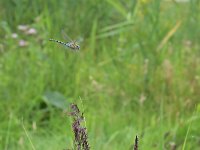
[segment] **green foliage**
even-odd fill
[[[73,134],[71,130],[69,117],[62,114],[64,109],[68,110],[68,106],[70,102],[76,103],[80,106],[84,105],[83,110],[87,122],[88,134],[91,149],[130,149],[134,143],[135,134],[139,136],[139,149],[174,149],[199,149],[200,129],[199,120],[200,60],[199,42],[200,36],[200,0],[191,0],[186,3],[166,0],[137,0],[124,2],[123,0],[70,0],[66,1],[42,0],[0,0],[0,107],[1,111],[0,138],[0,149],[16,149],[25,150],[32,148],[23,129],[21,120],[23,119],[25,128],[35,148],[52,150],[72,147]],[[81,48],[79,52],[74,52],[58,44],[49,42],[48,39],[52,38],[63,41],[68,42],[61,34],[62,30],[73,39],[84,39],[80,44]],[[18,25],[27,25],[25,30],[20,29]],[[30,33],[29,29],[34,29],[37,33]]]

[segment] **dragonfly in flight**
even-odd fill
[[[64,35],[66,37],[71,41],[66,43],[58,40],[53,39],[49,39],[49,41],[55,42],[60,44],[66,46],[72,50],[76,50],[75,51],[80,49],[80,47],[77,43],[76,41],[70,39],[67,35],[62,32]]]

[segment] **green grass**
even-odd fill
[[[199,101],[200,95],[200,42],[200,4],[199,0],[195,0],[185,3],[164,0],[138,1],[109,0],[77,0],[59,1],[50,0],[46,1],[38,0],[30,1],[22,0],[14,1],[0,0],[0,111],[0,149],[7,150],[23,150],[32,149],[31,141],[36,150],[55,150],[67,148],[71,148],[73,144],[73,135],[70,124],[70,118],[64,113],[68,108],[70,102],[77,103],[84,113],[87,123],[90,146],[96,150],[114,150],[129,149],[133,145],[135,136],[139,135],[139,149],[169,149],[174,143],[178,149],[190,149],[195,150],[199,149],[200,133],[200,105]],[[55,43],[49,42],[48,39],[52,38],[65,41],[61,33],[62,29],[73,39],[85,39],[80,43],[81,49],[77,54]],[[16,28],[23,23],[37,30],[37,35],[28,35]],[[22,38],[29,43],[24,47],[20,47],[18,43]],[[19,34],[17,39],[10,38],[13,32]]]

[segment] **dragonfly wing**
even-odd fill
[[[68,41],[72,41],[72,39],[66,34],[64,30],[61,31],[61,32],[64,38],[70,40]]]

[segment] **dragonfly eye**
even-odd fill
[[[75,47],[78,49],[80,49],[80,46],[78,45]]]

